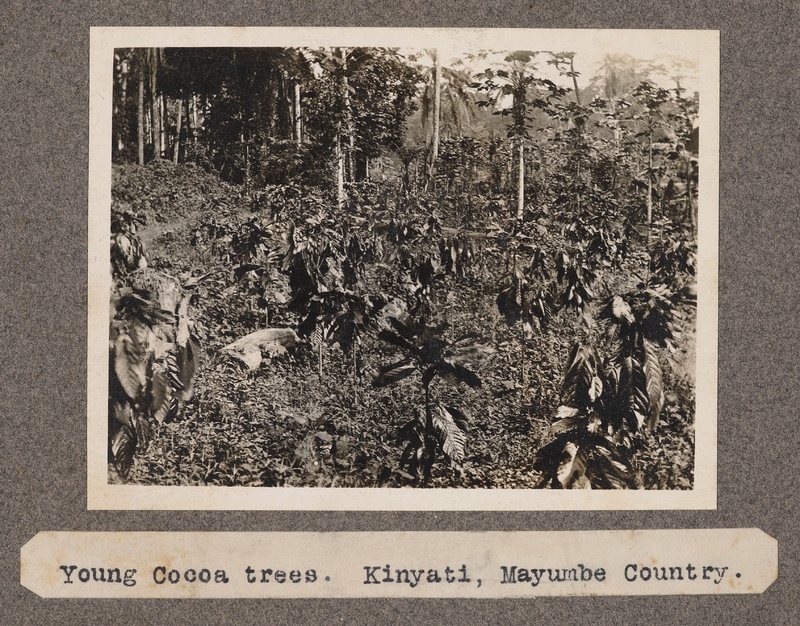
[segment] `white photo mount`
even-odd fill
[[[365,510],[376,511],[467,510],[659,510],[716,508],[717,476],[717,330],[719,150],[719,32],[713,31],[329,28],[91,28],[90,107],[88,350],[87,394],[88,402],[87,452],[88,508],[106,510]],[[403,48],[444,48],[458,50],[573,49],[636,54],[643,57],[672,52],[697,59],[699,71],[700,111],[700,160],[702,171],[699,187],[695,465],[693,489],[682,491],[620,490],[436,489],[149,486],[109,483],[107,467],[108,353],[109,296],[111,285],[109,256],[111,185],[112,104],[114,48],[127,47],[201,47],[384,46]]]

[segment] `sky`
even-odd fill
[[[578,82],[579,88],[585,88],[598,70],[606,54],[626,54],[641,60],[653,60],[668,66],[676,59],[683,59],[698,68],[708,47],[696,31],[571,30],[522,30],[505,29],[498,31],[491,30],[479,31],[433,31],[441,35],[427,37],[424,48],[439,48],[443,63],[451,65],[458,58],[475,73],[487,68],[487,61],[471,61],[466,57],[482,50],[502,51],[523,50],[562,52],[575,52],[575,70],[579,73]],[[536,64],[540,73],[561,85],[571,87],[571,79],[559,76],[558,71],[546,62],[548,56],[540,55]],[[681,84],[691,92],[700,90],[699,71],[686,68],[681,72],[685,77]],[[654,81],[665,87],[675,87],[669,72],[664,76],[653,76]],[[420,48],[400,48],[405,52]]]

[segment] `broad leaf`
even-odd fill
[[[458,422],[465,426],[467,419],[462,413],[452,408],[439,405],[432,415],[434,429],[443,453],[451,460],[460,464],[464,459],[467,440],[466,434],[460,427]]]
[[[376,387],[382,387],[390,385],[413,374],[417,369],[411,359],[405,359],[395,363],[381,367],[378,375],[373,380],[372,384]]]
[[[109,422],[115,421],[122,425],[133,428],[133,408],[129,400],[122,393],[116,394],[112,390],[112,396],[109,401]]]
[[[598,376],[594,376],[588,391],[588,396],[591,402],[595,402],[602,394],[603,386],[602,380]]]
[[[476,334],[468,334],[452,342],[445,354],[456,362],[463,363],[468,360],[475,360],[483,358],[494,353],[494,349],[490,346],[479,343],[481,337]]]
[[[641,364],[636,358],[628,356],[621,359],[618,391],[615,404],[616,414],[615,427],[619,428],[624,424],[631,433],[637,432],[644,420],[644,416],[649,415],[649,399],[647,389],[647,380]]]
[[[178,345],[176,351],[176,358],[178,370],[177,374],[181,384],[181,392],[177,394],[179,399],[183,401],[187,401],[191,399],[193,395],[194,376],[200,364],[200,350],[191,338],[189,339],[184,347]]]
[[[658,419],[665,400],[662,372],[655,345],[645,339],[643,354],[643,368],[646,379],[647,394],[649,401],[649,412],[647,420],[647,427],[651,430],[655,430],[658,423]]]
[[[575,417],[566,417],[551,424],[548,430],[548,434],[555,435],[561,434],[578,428],[583,425],[585,417],[581,416],[577,416]]]
[[[234,269],[234,279],[239,282],[245,274],[246,275],[248,272],[255,271],[262,269],[262,265],[250,264],[244,264]]]
[[[407,442],[402,454],[399,465],[401,469],[406,467],[413,476],[407,476],[411,478],[418,476],[419,465],[424,455],[425,450],[424,443],[424,424],[418,416],[405,423],[401,428],[399,434],[399,442]]]
[[[624,300],[621,296],[615,294],[607,303],[600,313],[601,318],[607,319],[613,323],[620,326],[629,326],[635,322],[632,309],[628,302]]]
[[[141,346],[129,335],[120,335],[115,343],[114,350],[114,366],[117,377],[124,391],[133,402],[137,401],[146,383],[146,364],[145,355]]]
[[[414,328],[413,320],[409,320],[409,324],[404,323],[399,319],[395,317],[389,317],[389,323],[401,337],[411,344],[415,339],[416,331],[421,329]]]
[[[383,329],[378,334],[379,338],[395,346],[405,350],[413,351],[414,347],[408,340],[397,333]],[[394,318],[390,318],[391,321]]]
[[[151,331],[147,333],[147,345],[152,352],[155,360],[160,360],[166,357],[166,355],[174,349],[175,345],[173,342],[164,340],[157,332]]]
[[[516,284],[510,284],[501,289],[496,299],[496,304],[500,313],[504,316],[507,324],[512,325],[519,320],[522,313],[521,306],[518,296],[519,291]]]
[[[469,416],[456,408],[451,406],[447,406],[443,408],[445,408],[459,427],[462,430],[466,432],[468,429],[471,421]]]
[[[162,423],[168,412],[170,407],[170,400],[171,396],[167,373],[159,366],[154,366],[150,382],[149,405],[150,411],[153,417],[159,424]]]
[[[144,415],[133,412],[133,423],[136,436],[136,448],[138,452],[144,451],[150,441],[152,430],[151,421]]]
[[[637,481],[634,472],[628,463],[622,461],[619,455],[614,455],[610,449],[598,446],[595,450],[589,472],[593,487],[604,489],[629,489],[638,487]]]
[[[438,373],[438,370],[436,366],[430,366],[423,371],[421,380],[423,388],[427,388]],[[445,375],[445,379],[449,376]]]
[[[350,353],[356,340],[356,335],[357,331],[354,319],[354,314],[350,312],[346,312],[335,319],[331,327],[328,332],[328,336],[331,341],[339,345],[343,352]]]
[[[441,375],[449,382],[463,382],[473,388],[477,388],[481,387],[482,383],[481,379],[471,370],[459,364],[450,362],[446,359],[438,369]]]
[[[557,410],[555,417],[559,419],[566,419],[576,417],[579,413],[579,409],[575,408],[565,405],[560,405]]]
[[[591,406],[596,398],[597,386],[597,373],[599,361],[597,354],[592,347],[579,344],[574,345],[569,355],[561,392],[561,402],[565,405],[577,408]]]
[[[583,445],[579,446],[572,442],[568,442],[563,449],[561,461],[556,472],[556,476],[562,487],[566,489],[571,488],[573,484],[577,479],[585,474],[589,452],[587,446]]]
[[[109,450],[110,459],[114,464],[119,472],[123,477],[127,477],[131,467],[136,449],[136,435],[132,428],[120,425],[116,430],[110,433]]]

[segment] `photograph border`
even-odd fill
[[[218,27],[210,28],[105,28],[91,28],[89,136],[87,440],[87,502],[89,510],[384,510],[388,511],[469,510],[635,510],[716,509],[717,492],[717,413],[719,138],[719,31],[655,30],[331,28]],[[699,186],[698,237],[698,282],[695,456],[694,488],[685,491],[661,490],[602,491],[594,490],[328,488],[254,487],[170,487],[109,484],[107,467],[108,327],[111,280],[108,254],[110,237],[113,52],[118,47],[245,46],[357,46],[430,47],[435,41],[471,49],[491,49],[501,42],[504,49],[551,47],[550,41],[563,43],[569,36],[588,38],[598,47],[624,36],[648,49],[658,46],[659,39],[679,40],[702,51],[699,70],[701,97],[699,120],[701,177]]]

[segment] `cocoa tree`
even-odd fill
[[[431,385],[438,377],[452,384],[464,383],[474,388],[481,387],[481,379],[471,368],[471,361],[482,358],[491,353],[492,349],[479,343],[475,335],[467,335],[451,342],[444,338],[444,325],[433,326],[420,319],[410,319],[404,322],[396,318],[389,318],[392,328],[381,331],[378,336],[388,343],[402,350],[405,356],[401,360],[381,367],[379,373],[373,380],[373,386],[380,387],[394,384],[414,374],[419,374],[424,398],[424,412],[406,423],[401,430],[401,436],[408,442],[401,458],[401,467],[408,467],[415,476],[421,469],[423,484],[429,484],[432,468],[439,450],[454,464],[463,463],[466,451],[468,418],[464,413],[453,407],[433,402]]]

